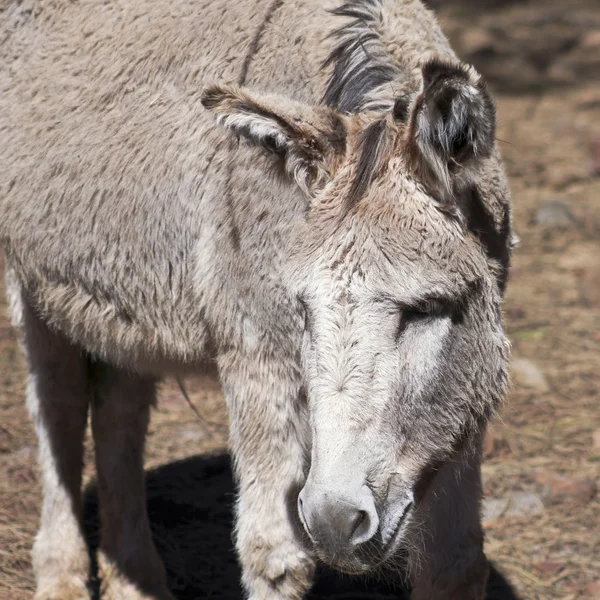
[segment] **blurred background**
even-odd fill
[[[506,327],[513,345],[513,389],[501,417],[488,431],[483,470],[486,498],[484,507],[487,553],[501,574],[494,574],[489,598],[540,600],[600,599],[600,503],[597,492],[600,472],[600,0],[429,0],[458,53],[486,77],[498,101],[498,136],[511,182],[516,231],[522,242],[514,257],[505,308]],[[190,397],[207,422],[196,418],[174,382],[165,382],[153,419],[147,453],[149,504],[154,534],[168,569],[171,589],[180,598],[240,598],[237,569],[231,543],[231,512],[233,488],[226,450],[227,420],[220,391],[214,382],[200,378],[188,381]],[[33,581],[29,552],[38,523],[40,498],[34,434],[24,406],[25,365],[3,309],[0,326],[0,600],[23,600],[31,596]],[[324,572],[313,598],[361,599],[403,597],[399,588],[338,578]],[[86,521],[91,545],[97,541],[92,455],[89,440],[84,477],[87,485]]]

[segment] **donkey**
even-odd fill
[[[142,449],[159,378],[215,366],[227,400],[231,426],[230,441],[238,487],[235,532],[245,594],[253,600],[298,600],[306,595],[318,559],[346,573],[364,573],[395,565],[411,578],[413,600],[482,600],[487,576],[480,519],[480,448],[483,429],[506,393],[509,349],[500,317],[512,240],[509,193],[495,140],[495,105],[480,75],[456,58],[432,15],[419,0],[245,0],[92,2],[65,0],[6,0],[0,21],[0,204],[0,241],[6,255],[13,321],[21,330],[29,366],[27,401],[37,430],[44,499],[40,529],[32,552],[39,600],[88,600],[88,556],[81,526],[82,443],[89,410],[94,440],[102,529],[98,560],[103,599],[172,600],[151,536],[145,505]]]

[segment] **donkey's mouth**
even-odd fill
[[[411,501],[405,505],[403,509],[397,517],[395,521],[383,531],[381,535],[382,539],[382,550],[385,561],[397,550],[398,542],[404,533],[415,502]]]

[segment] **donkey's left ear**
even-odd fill
[[[394,109],[394,117],[397,113],[409,123],[407,146],[409,162],[418,178],[442,200],[452,200],[454,193],[454,185],[469,175],[470,170],[492,154],[495,146],[495,104],[482,78],[471,66],[463,64],[454,64],[433,60],[423,66],[423,88],[410,107],[403,111]]]
[[[286,171],[308,195],[313,196],[327,183],[346,152],[347,125],[345,117],[328,108],[303,105],[279,96],[263,94],[259,96],[236,86],[212,86],[204,90],[201,103],[217,116],[218,122],[250,142],[271,152],[283,159]]]

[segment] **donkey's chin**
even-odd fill
[[[373,563],[372,558],[367,561],[360,557],[361,552],[357,552],[351,555],[346,555],[342,556],[336,555],[333,557],[328,554],[325,554],[317,547],[317,554],[320,560],[329,567],[346,574],[353,575],[362,575],[373,571],[381,564],[381,560]]]

